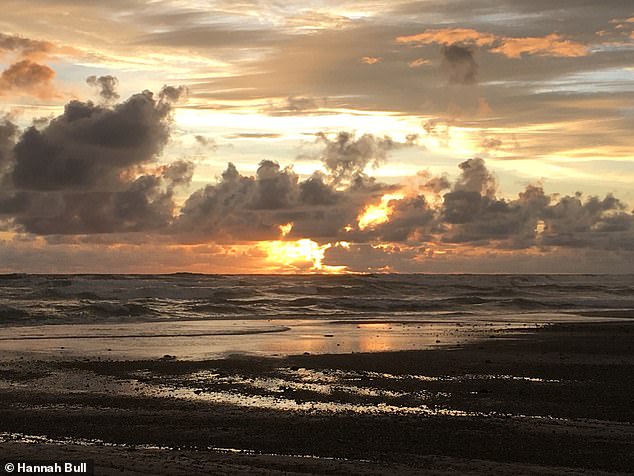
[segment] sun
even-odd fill
[[[334,246],[349,249],[349,243],[345,242],[330,243],[320,244],[308,238],[304,238],[296,240],[273,240],[260,242],[258,246],[266,255],[266,261],[276,264],[276,271],[280,265],[284,271],[299,272],[310,272],[336,274],[346,272],[346,266],[333,266],[324,264],[325,255],[326,251]],[[293,223],[278,226],[282,238],[287,237],[293,228]]]

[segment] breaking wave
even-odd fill
[[[0,276],[0,325],[26,325],[34,322],[50,324],[88,322],[219,319],[227,318],[268,319],[274,317],[331,318],[388,317],[392,316],[467,315],[476,314],[585,311],[634,309],[634,276],[552,275],[363,275],[341,276],[249,276],[181,274],[167,275],[39,275],[11,274]]]

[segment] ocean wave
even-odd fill
[[[216,319],[240,317],[244,319],[269,319],[273,317],[301,317],[314,318],[344,315],[375,317],[388,317],[392,314],[422,314],[432,312],[493,314],[497,312],[518,313],[588,309],[621,309],[634,307],[634,276],[544,275],[425,275],[265,276],[237,276],[182,274],[161,276],[143,275],[14,275],[0,275],[0,323],[11,325],[33,321],[51,323],[163,320]]]
[[[102,301],[103,302],[93,302],[79,307],[76,311],[105,316],[111,316],[115,317],[120,316],[143,316],[156,314],[156,312],[153,308],[139,304],[131,303],[122,303]]]
[[[23,309],[18,308],[4,304],[0,304],[0,321],[4,321],[4,322],[13,320],[17,320],[29,317],[29,313]]]

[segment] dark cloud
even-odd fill
[[[216,142],[213,138],[206,137],[201,135],[195,135],[194,138],[198,144],[202,146],[211,150],[216,150],[218,146]]]
[[[149,91],[134,95],[123,103],[110,107],[96,105],[90,102],[72,101],[67,104],[62,114],[54,118],[39,130],[33,126],[26,129],[12,148],[5,178],[6,191],[0,199],[1,208],[4,213],[12,213],[14,225],[20,230],[41,235],[58,235],[116,233],[147,231],[167,232],[175,211],[174,188],[188,185],[193,175],[193,165],[185,160],[158,167],[151,166],[169,139],[172,103],[182,92],[177,88],[164,88],[158,99]],[[6,125],[1,130],[7,129],[6,140],[11,148],[15,130]]]
[[[172,104],[177,102],[185,97],[188,93],[188,89],[183,86],[178,86],[178,87],[166,85],[160,90],[159,95],[160,101],[166,103]]]
[[[621,249],[634,250],[634,215],[626,212],[624,204],[610,194],[602,199],[593,195],[584,201],[581,192],[574,196],[565,196],[560,198],[558,202],[544,210],[545,231],[542,238],[543,245],[577,247],[595,247],[607,249]]]
[[[591,247],[606,249],[629,249],[634,235],[634,215],[624,211],[624,204],[609,194],[603,200],[593,195],[584,201],[581,193],[571,196],[547,196],[540,185],[529,185],[514,201],[495,198],[492,178],[483,163],[478,162],[477,166],[463,167],[463,174],[454,186],[453,190],[444,196],[442,220],[451,225],[442,236],[443,241],[457,243],[495,242],[501,248],[524,248],[548,246]]]
[[[410,241],[423,242],[431,237],[430,232],[433,228],[432,224],[436,216],[436,212],[433,207],[429,206],[423,195],[408,196],[401,200],[397,200],[393,202],[392,214],[388,223],[382,226],[377,227],[376,233],[381,241],[394,242],[406,242]]]
[[[447,244],[466,244],[504,249],[515,249],[566,247],[589,248],[609,250],[631,250],[634,237],[634,215],[627,212],[623,203],[611,195],[602,198],[591,196],[584,200],[581,193],[574,196],[545,195],[542,185],[530,185],[513,200],[497,198],[495,181],[482,159],[476,158],[460,163],[461,174],[439,204],[429,204],[423,195],[409,195],[401,200],[390,201],[390,220],[374,227],[368,232],[352,235],[367,241],[409,243],[441,242]],[[426,182],[437,190],[446,189],[447,181],[441,177],[435,177]]]
[[[12,152],[18,132],[18,127],[7,117],[0,119],[0,186],[2,183],[2,177],[6,171],[5,169],[9,164],[12,159]]]
[[[171,191],[165,191],[163,177],[151,175],[143,175],[132,181],[122,185],[121,189],[115,192],[108,191],[70,192],[59,194],[32,194],[39,201],[46,200],[46,205],[37,209],[32,205],[28,212],[18,216],[17,221],[27,232],[44,235],[57,235],[116,233],[146,231],[164,232],[171,222],[174,206]]]
[[[424,185],[423,184],[423,189],[428,190],[436,194],[438,194],[442,191],[449,188],[450,184],[449,180],[446,175],[444,175],[437,177],[433,177],[426,181]]]
[[[48,125],[48,124],[52,118],[53,117],[37,117],[39,118],[34,118],[32,121],[32,125],[37,128],[42,128]]]
[[[219,238],[245,239],[261,236],[271,238],[279,234],[277,226],[282,223],[274,219],[272,211],[290,209],[299,205],[298,176],[290,169],[281,169],[278,163],[264,159],[260,164],[255,177],[246,177],[241,175],[233,164],[229,164],[217,185],[209,185],[193,193],[184,204],[176,228],[185,232],[203,232]]]
[[[459,190],[450,192],[444,195],[443,208],[443,219],[448,223],[455,224],[464,223],[472,220],[480,210],[481,206],[481,195],[475,191],[461,191]]]
[[[490,198],[494,196],[496,191],[496,182],[495,178],[485,165],[485,161],[481,158],[473,158],[458,164],[462,172],[454,186],[454,191],[469,192],[474,192]]]
[[[327,177],[322,173],[317,171],[299,185],[301,201],[308,205],[333,205],[338,199],[336,192],[331,186],[327,184]]]
[[[176,232],[204,236],[226,241],[278,239],[280,235],[279,226],[292,222],[293,229],[289,237],[333,240],[343,236],[346,225],[356,223],[356,218],[366,202],[380,187],[356,187],[352,184],[347,188],[339,190],[335,188],[333,177],[317,172],[301,182],[291,168],[281,168],[275,161],[263,160],[253,178],[241,175],[233,164],[229,164],[216,185],[209,185],[195,192],[188,198],[174,227]]]
[[[287,239],[310,238],[324,242],[346,240],[355,243],[389,243],[396,250],[402,245],[426,248],[426,243],[465,244],[491,249],[566,248],[586,248],[612,250],[631,250],[634,227],[634,217],[625,211],[619,201],[609,196],[603,199],[592,197],[584,201],[580,196],[555,198],[546,196],[540,186],[530,186],[514,200],[490,198],[475,192],[453,190],[445,195],[441,206],[428,203],[423,195],[411,195],[399,200],[391,200],[390,221],[362,231],[356,229],[356,220],[366,203],[376,199],[367,194],[359,195],[351,190],[337,191],[329,187],[317,176],[297,184],[292,174],[273,163],[264,162],[255,177],[244,177],[230,164],[217,185],[209,185],[193,193],[187,200],[175,219],[173,213],[175,209],[166,172],[161,176],[143,176],[127,184],[127,188],[115,193],[70,193],[61,195],[37,197],[40,203],[30,204],[30,213],[20,216],[19,212],[24,209],[25,197],[9,197],[0,201],[3,213],[18,213],[18,222],[27,231],[46,235],[55,234],[98,233],[151,231],[169,234],[177,241],[194,242],[213,240],[222,243],[246,242],[281,238],[279,226],[291,222],[294,228]],[[355,228],[349,232],[343,230],[348,224]],[[267,203],[257,203],[266,194]]]
[[[262,228],[261,221],[262,214],[255,213],[247,208],[254,195],[255,182],[253,178],[241,176],[234,165],[230,163],[227,168],[222,174],[220,181],[214,185],[208,185],[196,191],[189,196],[182,208],[175,226],[178,232],[196,235],[205,235],[217,240],[228,239],[238,239],[242,235],[246,241],[253,235],[245,232],[254,228]],[[272,226],[268,226],[266,230],[271,237]]]
[[[452,45],[443,46],[441,50],[443,61],[443,66],[447,73],[449,83],[469,85],[477,82],[478,65],[474,57],[474,50],[471,46],[458,44],[450,44]]]
[[[8,175],[13,165],[13,148],[19,131],[18,126],[11,121],[9,117],[0,118],[0,215],[11,215],[22,211],[26,205],[27,201],[26,197],[21,194],[17,194],[11,188],[11,183]]]
[[[99,76],[91,75],[86,80],[87,84],[94,87],[98,89],[98,93],[100,97],[106,101],[111,101],[119,99],[120,95],[116,91],[119,82],[117,78],[111,75]]]
[[[432,137],[438,140],[440,144],[444,147],[448,147],[450,138],[450,128],[451,126],[449,122],[438,118],[434,118],[425,121],[422,125],[424,130],[428,136]],[[444,122],[444,126],[441,130],[440,124]]]
[[[51,121],[48,126],[40,131],[33,127],[26,130],[15,147],[15,163],[13,178],[16,188],[32,190],[54,190],[92,188],[100,184],[117,183],[123,171],[130,167],[151,161],[162,149],[169,137],[169,120],[170,106],[161,100],[157,101],[149,91],[135,95],[111,109],[88,102],[72,101],[66,105],[64,113]]]
[[[30,203],[29,195],[25,193],[6,192],[2,191],[0,193],[0,215],[16,215],[26,211]]]
[[[394,141],[389,136],[377,137],[371,134],[365,134],[357,138],[353,133],[345,132],[340,132],[334,139],[330,139],[325,133],[318,133],[318,141],[324,144],[324,148],[319,157],[335,183],[348,182],[356,180],[362,175],[368,166],[377,167],[386,160],[387,156],[390,151],[399,147],[412,145],[411,141],[405,144]]]
[[[51,82],[56,73],[51,68],[45,65],[39,64],[27,59],[24,59],[11,65],[0,74],[0,96],[9,92],[16,93],[24,93],[46,98],[51,96],[53,92]]]
[[[288,208],[297,202],[298,194],[298,177],[290,168],[280,169],[279,163],[268,160],[264,160],[260,162],[256,175],[256,186],[255,195],[250,205],[253,209],[271,209]]]
[[[168,165],[163,168],[162,175],[168,183],[168,189],[172,189],[176,187],[188,185],[192,179],[195,167],[191,161],[179,160]]]

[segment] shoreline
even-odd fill
[[[5,436],[1,446],[6,455],[53,454],[94,455],[101,475],[124,465],[143,465],[147,458],[175,463],[169,474],[186,474],[193,464],[214,467],[217,474],[243,474],[245,465],[255,474],[291,474],[301,467],[310,468],[304,474],[355,474],[352,467],[369,474],[416,474],[424,468],[431,473],[512,474],[597,474],[601,471],[627,473],[634,465],[634,409],[632,405],[634,352],[631,348],[634,320],[593,323],[556,323],[539,328],[502,330],[497,338],[486,338],[458,346],[410,351],[265,357],[240,355],[217,360],[92,360],[46,361],[4,360],[0,367],[0,430]],[[66,444],[30,443],[5,437],[9,433],[71,439]],[[116,444],[103,452],[104,444],[76,444],[83,439]],[[229,454],[207,449],[211,447],[250,451]],[[149,450],[142,445],[160,446],[161,450]],[[412,408],[429,410],[412,413]]]
[[[339,354],[394,351],[423,350],[468,344],[491,337],[509,336],[509,332],[522,332],[556,323],[618,322],[634,317],[634,310],[621,309],[617,311],[539,312],[456,315],[436,314],[342,318],[336,316],[316,319],[280,317],[273,319],[213,319],[97,322],[91,323],[65,323],[30,325],[12,325],[0,327],[0,362],[9,361],[17,356],[32,360],[53,360],[60,361],[80,359],[103,360],[154,360],[166,355],[174,356],[180,360],[208,360],[243,354],[267,358],[307,353],[314,354]]]

